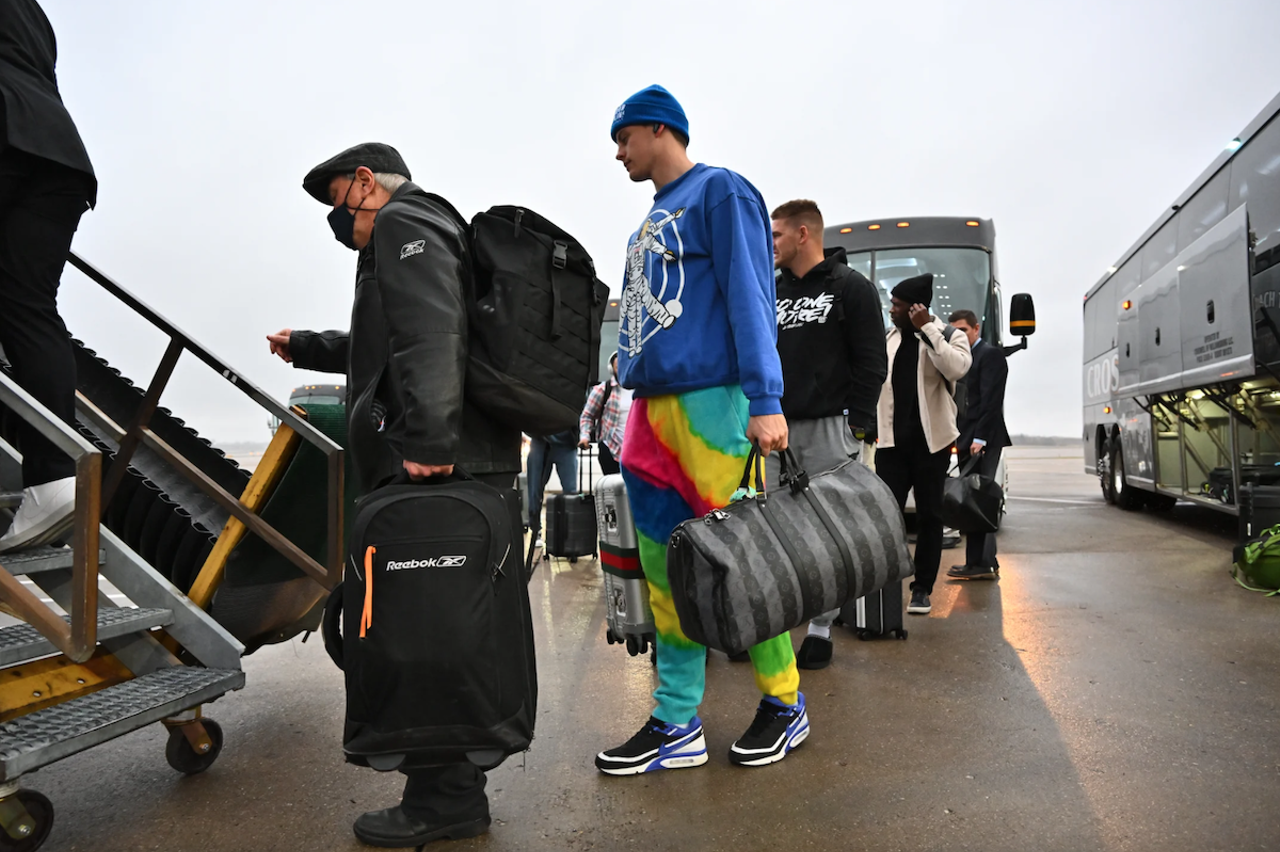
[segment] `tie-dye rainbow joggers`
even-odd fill
[[[634,400],[626,428],[621,463],[639,539],[640,560],[647,579],[657,635],[657,668],[659,684],[654,693],[656,719],[681,726],[696,716],[705,688],[705,647],[688,639],[680,628],[667,576],[666,549],[671,533],[680,522],[727,505],[739,485],[750,445],[745,436],[749,403],[737,385]],[[792,705],[798,701],[799,677],[789,634],[783,634],[749,649],[756,682],[763,694]]]

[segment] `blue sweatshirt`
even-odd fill
[[[620,321],[618,371],[620,383],[642,397],[686,392],[716,386],[741,384],[751,415],[780,414],[783,380],[776,344],[777,329],[771,224],[762,196],[746,179],[729,170],[700,164],[656,193],[652,209],[629,243]]]

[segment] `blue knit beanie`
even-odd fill
[[[654,84],[628,97],[616,110],[611,128],[611,136],[615,142],[619,130],[623,127],[644,124],[662,124],[673,130],[678,130],[688,139],[689,135],[688,121],[681,105],[671,93],[661,86]]]

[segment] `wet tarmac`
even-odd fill
[[[600,574],[593,562],[542,564],[531,584],[540,666],[539,728],[532,749],[489,774],[493,828],[487,837],[427,847],[454,850],[963,850],[1246,850],[1280,849],[1280,600],[1241,590],[1228,575],[1234,520],[1188,505],[1164,515],[1106,507],[1073,448],[1024,448],[1011,453],[1009,513],[999,539],[1002,569],[999,583],[938,583],[929,617],[909,617],[907,641],[863,642],[837,629],[834,664],[801,679],[810,707],[812,736],[782,763],[754,770],[730,766],[726,750],[751,722],[756,701],[749,667],[712,654],[703,710],[711,759],[704,767],[629,778],[601,777],[591,763],[594,752],[627,739],[648,715],[653,678],[648,661],[605,644]],[[51,797],[58,815],[47,850],[363,850],[349,830],[357,814],[397,802],[401,776],[345,766],[340,753],[343,684],[317,637],[265,649],[245,660],[249,686],[206,708],[223,726],[227,744],[219,761],[203,776],[178,777],[164,761],[165,732],[157,725],[33,774],[23,782]],[[943,570],[963,555],[945,551]]]

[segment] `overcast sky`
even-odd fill
[[[829,222],[881,217],[956,215],[994,218],[1004,295],[1031,292],[1040,322],[1029,351],[1012,357],[1006,413],[1011,432],[1078,436],[1081,422],[1081,306],[1083,294],[1280,89],[1280,54],[1263,34],[1275,27],[1275,0],[1195,2],[862,2],[618,4],[365,2],[41,0],[58,36],[60,89],[92,157],[100,182],[99,207],[84,217],[73,247],[274,396],[321,376],[292,369],[268,354],[264,334],[282,328],[347,328],[356,256],[334,241],[321,206],[299,188],[309,168],[353,143],[378,139],[399,148],[419,184],[450,199],[466,216],[499,203],[527,204],[582,240],[616,294],[620,289],[625,241],[649,209],[652,187],[629,182],[607,133],[614,109],[628,94],[657,81],[675,93],[689,115],[693,159],[738,170],[760,189],[770,207],[797,196],[817,199]],[[71,331],[141,384],[149,380],[166,341],[113,308],[86,279],[68,268],[61,307]],[[215,441],[266,440],[265,417],[220,379],[187,357],[163,403]]]

